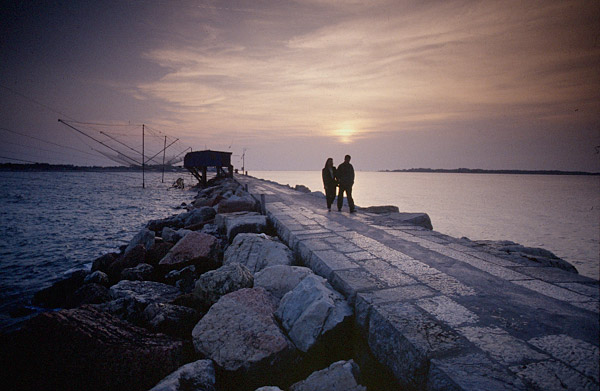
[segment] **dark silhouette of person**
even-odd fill
[[[322,171],[322,176],[325,193],[326,197],[327,205],[327,209],[331,212],[331,206],[336,196],[336,188],[338,184],[336,176],[336,168],[333,164],[333,158],[328,158]]]
[[[352,188],[354,183],[355,175],[353,166],[350,164],[351,156],[347,154],[344,159],[344,162],[339,165],[337,169],[337,177],[339,185],[338,199],[337,200],[338,211],[341,211],[343,204],[343,195],[345,191],[348,202],[350,213],[355,213],[355,207],[354,202],[352,196]]]

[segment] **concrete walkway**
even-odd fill
[[[266,210],[282,239],[318,274],[328,279],[336,289],[345,294],[355,309],[357,327],[361,328],[375,357],[392,371],[401,386],[412,389],[447,390],[599,390],[599,281],[558,269],[514,262],[466,245],[459,240],[427,229],[360,211],[355,214],[325,210],[325,199],[296,191],[288,187],[246,176],[235,176],[258,200],[263,193],[266,201]]]

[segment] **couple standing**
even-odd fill
[[[355,176],[353,167],[350,163],[351,155],[346,155],[343,163],[338,166],[337,169],[334,167],[332,158],[328,158],[322,171],[322,175],[326,196],[328,210],[331,211],[331,206],[336,196],[336,187],[339,186],[339,190],[337,202],[338,211],[341,211],[343,204],[343,196],[345,191],[347,197],[350,213],[355,213],[355,207],[352,195],[352,188]]]

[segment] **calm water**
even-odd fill
[[[429,214],[435,230],[456,237],[467,237],[473,240],[509,240],[528,246],[545,248],[573,264],[581,274],[598,279],[600,251],[599,241],[600,229],[600,176],[561,176],[527,175],[414,173],[356,172],[356,181],[352,192],[355,201],[358,206],[394,205],[404,212],[424,212]],[[320,171],[253,171],[249,175],[291,185],[302,184],[314,191],[323,191]]]
[[[118,251],[119,246],[125,244],[151,219],[167,217],[180,211],[174,209],[182,203],[191,201],[196,193],[185,190],[167,189],[178,176],[184,177],[186,184],[194,183],[187,173],[165,173],[165,182],[161,183],[161,173],[146,173],[145,178],[146,189],[142,188],[142,173],[46,172],[0,172],[0,330],[11,325],[16,321],[8,316],[8,311],[17,305],[26,303],[36,291],[64,277],[66,272],[79,268],[89,268],[93,260],[104,253]]]

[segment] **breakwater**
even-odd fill
[[[3,337],[2,367],[9,369],[16,389],[44,388],[79,389],[190,389],[257,389],[263,385],[295,390],[314,389],[314,384],[331,384],[330,389],[454,389],[557,389],[556,383],[584,389],[597,386],[598,326],[598,283],[569,271],[569,266],[542,250],[528,249],[509,243],[474,243],[450,238],[432,231],[426,214],[399,214],[392,208],[365,208],[355,215],[333,212],[327,213],[320,197],[242,175],[236,182],[215,182],[199,192],[188,212],[149,223],[122,252],[103,255],[95,261],[91,271],[84,271],[36,295],[36,304],[69,309],[45,313],[31,320],[19,332]]]

